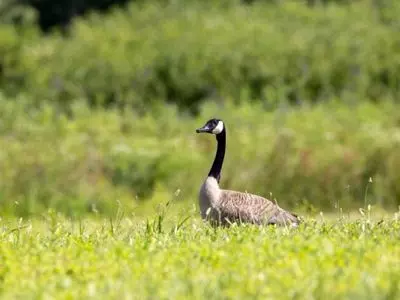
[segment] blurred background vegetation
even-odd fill
[[[199,186],[207,173],[215,152],[215,138],[196,135],[194,130],[211,117],[221,117],[227,122],[228,146],[222,177],[223,187],[253,192],[277,200],[281,205],[299,212],[335,211],[357,209],[368,203],[384,209],[396,209],[400,204],[400,27],[400,2],[396,0],[302,0],[151,0],[147,1],[107,0],[0,0],[0,209],[2,213],[26,216],[39,213],[51,208],[69,215],[114,213],[116,207],[144,213],[155,204],[173,199],[178,206],[196,205]]]

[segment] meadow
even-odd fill
[[[163,212],[142,223],[120,214],[108,220],[68,220],[54,213],[49,213],[36,220],[2,220],[0,228],[0,292],[3,299],[83,299],[254,299],[398,299],[400,291],[400,220],[399,213],[375,218],[374,212],[366,210],[365,214],[351,218],[345,214],[337,218],[320,216],[309,219],[296,230],[284,228],[245,226],[234,226],[228,229],[214,229],[194,219],[186,220]],[[187,211],[181,215],[188,215]]]
[[[125,7],[114,7],[101,14],[94,11],[73,18],[63,30],[56,27],[43,32],[38,24],[39,11],[13,4],[10,11],[3,10],[4,4],[21,1],[0,1],[0,297],[32,299],[189,299],[398,299],[400,295],[400,112],[399,1],[346,0],[304,1],[175,0],[128,1]],[[196,196],[215,155],[215,137],[195,134],[195,130],[212,117],[223,118],[227,129],[227,148],[221,181],[221,187],[259,194],[300,215],[304,223],[297,229],[235,225],[229,228],[212,228],[200,220]],[[57,17],[49,6],[47,19]],[[58,13],[71,13],[63,7]]]

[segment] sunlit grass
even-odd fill
[[[3,298],[39,298],[54,297],[58,298],[135,299],[219,299],[223,298],[238,299],[248,298],[273,299],[395,299],[399,296],[400,284],[400,221],[398,213],[387,214],[384,219],[374,218],[374,212],[349,219],[346,215],[306,217],[304,223],[296,230],[285,228],[242,226],[214,229],[202,223],[195,213],[188,220],[163,209],[142,222],[121,212],[109,220],[105,218],[72,220],[51,212],[43,214],[41,218],[26,220],[0,220],[0,290]]]

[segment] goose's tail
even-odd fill
[[[274,224],[282,226],[294,227],[298,227],[299,226],[301,222],[299,217],[295,214],[290,212],[288,212],[280,208],[279,208],[277,212],[269,218],[268,223],[270,224]]]

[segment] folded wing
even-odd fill
[[[219,206],[219,210],[221,217],[221,221],[230,222],[241,222],[257,224],[274,224],[282,226],[295,226],[300,223],[297,216],[280,208],[277,204],[263,197],[257,195],[235,191],[227,190],[221,190]]]

